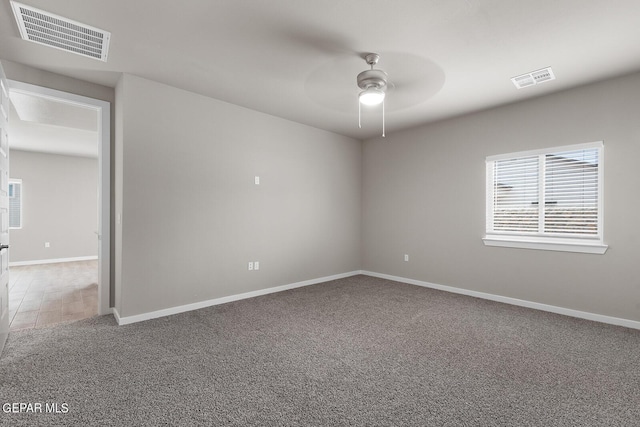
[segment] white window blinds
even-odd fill
[[[592,239],[602,241],[602,142],[540,150],[487,157],[487,236],[494,235],[531,236],[544,238],[581,239]]]
[[[539,211],[538,207],[539,193],[539,158],[534,156],[494,161],[492,182],[493,188],[493,213],[491,217],[493,221],[493,230],[508,232],[534,232],[538,230],[539,224]]]
[[[598,235],[599,149],[595,148],[561,152],[557,152],[545,155],[544,220],[544,231],[548,233],[565,234]]]
[[[10,180],[8,189],[9,203],[9,228],[22,228],[22,180]]]

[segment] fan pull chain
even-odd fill
[[[385,137],[385,102],[383,98],[382,107],[382,137]]]
[[[360,129],[361,127],[361,104],[359,100],[358,101],[358,125]]]

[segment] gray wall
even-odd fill
[[[23,228],[10,230],[10,239],[11,245],[10,262],[17,262],[92,256],[98,256],[98,241],[96,237],[98,204],[97,196],[98,182],[98,159],[10,150],[10,177],[22,179],[23,201]],[[44,248],[44,242],[50,242],[50,248]]]
[[[397,133],[389,132],[386,139],[372,139],[363,144],[363,269],[418,280],[633,320],[640,320],[640,230],[638,226],[640,170],[637,165],[640,154],[640,73],[538,98]],[[603,255],[597,255],[489,247],[485,247],[481,241],[485,228],[485,157],[489,155],[594,141],[604,140],[604,238],[610,249]],[[410,262],[402,261],[405,253],[410,255]]]
[[[361,142],[126,74],[120,79],[116,91],[116,153],[116,195],[116,215],[122,211],[122,224],[116,224],[116,263],[122,266],[116,273],[116,307],[122,317],[361,269]],[[260,271],[247,271],[247,261],[260,261]],[[253,185],[256,174],[261,180],[260,186]]]

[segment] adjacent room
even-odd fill
[[[640,204],[640,25],[640,4],[635,1],[541,0],[533,6],[511,1],[295,1],[61,2],[4,0],[0,17],[0,62],[3,71],[0,128],[0,360],[1,423],[16,425],[262,425],[570,426],[635,425],[640,417],[640,232],[635,225]],[[98,140],[91,155],[42,153],[14,146],[12,101],[26,87],[47,96],[96,106],[98,122],[90,128]],[[29,327],[9,327],[20,311],[11,307],[11,292],[31,266],[14,263],[55,259],[67,267],[62,282],[96,305],[74,318],[60,293],[59,316],[37,312]],[[77,235],[56,227],[25,245],[27,226],[35,213],[56,223],[71,219]],[[56,253],[77,238],[87,243],[82,249]],[[94,190],[90,204],[81,204],[80,187]],[[91,224],[78,219],[93,204]],[[15,220],[16,198],[22,197],[21,220]],[[93,263],[89,274],[73,263]],[[31,180],[46,176],[40,191]],[[28,205],[39,191],[42,204]],[[79,311],[76,298],[65,301]]]
[[[65,321],[83,319],[97,314],[98,244],[97,236],[98,202],[97,117],[95,111],[63,103],[31,94],[14,91],[11,96],[10,121],[11,144],[9,150],[11,158],[9,228],[11,247],[9,263],[11,270],[9,293],[9,316],[10,330],[48,326]]]

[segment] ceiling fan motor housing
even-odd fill
[[[358,74],[357,78],[357,82],[358,86],[362,89],[367,89],[372,87],[383,90],[386,86],[388,77],[387,73],[381,70],[377,69],[372,69],[370,70],[366,70]]]
[[[370,88],[374,88],[382,90],[386,87],[388,78],[387,73],[381,70],[372,68],[378,63],[380,56],[375,53],[370,53],[365,56],[366,63],[371,66],[371,69],[359,73],[357,77],[357,83],[360,88],[365,90]]]

